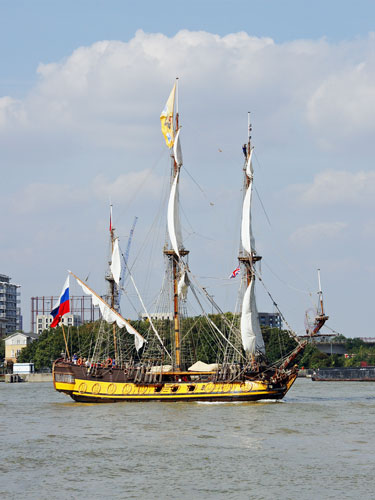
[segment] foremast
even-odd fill
[[[173,358],[173,367],[175,371],[182,371],[182,365],[179,293],[179,282],[182,278],[183,270],[183,262],[182,258],[188,255],[189,251],[183,247],[179,214],[179,176],[182,163],[182,156],[179,136],[180,132],[179,116],[177,104],[178,100],[176,99],[178,78],[177,78],[165,107],[162,112],[160,117],[161,121],[161,127],[166,143],[170,150],[171,164],[171,187],[168,208],[168,232],[171,245],[167,244],[163,251],[168,260],[172,272],[173,308],[174,355]],[[176,114],[175,111],[175,102],[176,104]]]
[[[113,225],[112,204],[110,206],[110,222],[109,226],[110,238],[110,249],[111,259],[108,264],[109,264],[109,268],[107,273],[105,277],[108,284],[107,300],[111,308],[119,312],[119,283],[116,283],[116,278],[113,271],[113,266],[118,266],[118,263],[114,261],[117,257],[115,251],[117,241],[117,249],[119,244],[115,235],[115,229]],[[113,332],[114,354],[114,358],[116,365],[119,360],[117,347],[116,326],[114,322],[112,326]]]

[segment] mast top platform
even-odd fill
[[[167,249],[162,252],[166,255],[173,256],[177,256],[176,252],[173,250]],[[189,251],[187,250],[181,249],[183,250],[179,250],[180,256],[185,256],[189,254]]]

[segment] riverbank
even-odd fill
[[[4,374],[0,375],[0,382],[12,383],[23,382],[29,382],[34,383],[47,382],[52,383],[53,379],[52,378],[52,373],[31,373],[29,374]]]

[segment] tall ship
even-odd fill
[[[240,288],[240,311],[232,314],[223,312],[189,267],[189,252],[183,241],[180,220],[179,195],[180,177],[183,166],[181,143],[181,129],[176,97],[177,80],[160,116],[162,132],[170,154],[171,164],[169,194],[167,206],[167,236],[163,251],[165,274],[161,291],[153,308],[152,314],[148,312],[131,271],[121,252],[111,219],[110,231],[112,251],[107,279],[109,287],[107,295],[102,297],[89,287],[87,283],[70,271],[70,277],[75,279],[85,294],[90,295],[94,305],[100,308],[102,319],[95,327],[92,345],[74,354],[70,352],[65,331],[64,335],[66,350],[65,355],[53,363],[53,381],[55,389],[79,402],[162,401],[239,401],[278,400],[283,398],[297,377],[296,357],[305,348],[307,340],[301,339],[290,329],[288,333],[294,339],[293,348],[276,362],[270,362],[267,357],[258,317],[254,285],[259,275],[257,265],[261,259],[255,249],[251,214],[254,173],[252,161],[251,127],[249,118],[247,143],[244,144],[242,221],[240,227],[241,241],[237,267],[233,274],[239,274]],[[138,296],[144,312],[145,321],[129,321],[120,314],[119,297],[123,288],[123,273],[124,267]],[[57,323],[69,295],[68,280],[54,311]]]

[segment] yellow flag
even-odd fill
[[[169,148],[173,147],[175,138],[174,133],[173,122],[174,106],[176,86],[176,83],[175,83],[165,106],[160,116],[161,124],[161,130],[164,136],[166,143]]]

